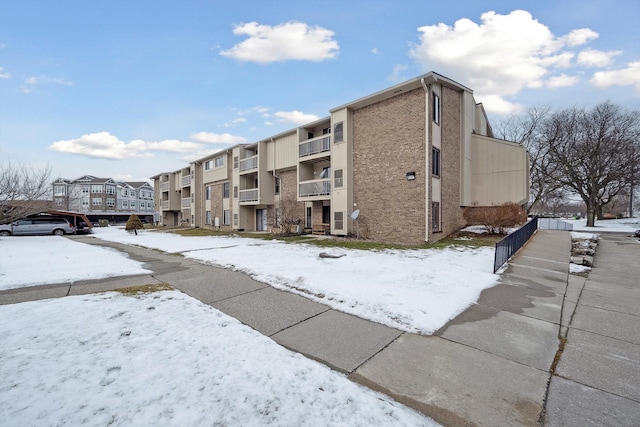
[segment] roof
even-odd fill
[[[412,79],[348,103],[332,109],[329,112],[333,112],[347,108],[352,109],[358,109],[388,99],[401,93],[421,88],[423,80],[426,84],[437,83],[452,88],[459,91],[466,91],[473,94],[472,90],[446,77],[432,71]]]

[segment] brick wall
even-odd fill
[[[455,90],[442,86],[441,104],[442,124],[441,169],[442,198],[441,202],[442,232],[432,234],[430,240],[435,241],[440,240],[460,228],[466,225],[462,214],[464,210],[460,207],[461,145],[461,116],[462,94]]]
[[[425,103],[425,92],[421,89],[417,89],[354,111],[353,116],[353,169],[354,201],[360,210],[359,227],[363,237],[378,241],[405,244],[419,244],[425,241]],[[416,181],[408,181],[405,174],[411,171],[416,173]]]

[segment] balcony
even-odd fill
[[[254,156],[240,160],[240,166],[239,168],[241,172],[242,172],[259,168],[258,167],[258,155],[254,155]]]
[[[166,192],[169,191],[170,187],[169,186],[170,183],[168,182],[165,182],[161,183],[161,190],[162,192]]]
[[[182,187],[189,186],[190,186],[191,182],[191,175],[182,177]]]
[[[299,183],[299,197],[310,197],[325,196],[329,196],[331,191],[331,179],[318,179],[316,180],[306,181]]]
[[[299,158],[305,157],[324,152],[330,151],[330,146],[331,136],[322,136],[316,138],[305,141],[299,144]]]
[[[240,190],[239,195],[240,203],[247,202],[257,202],[258,200],[258,188],[253,188],[255,189]]]
[[[166,200],[161,202],[161,209],[164,210],[169,210],[170,206],[170,201]]]
[[[185,208],[186,207],[191,207],[191,197],[187,197],[189,198],[182,198],[181,201],[181,207]]]

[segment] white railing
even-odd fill
[[[161,208],[164,210],[168,210],[170,206],[170,202],[168,201],[162,201],[161,204]]]
[[[240,192],[239,196],[240,202],[254,202],[258,201],[258,189],[256,188],[257,189],[240,190]]]
[[[240,171],[255,169],[258,167],[258,155],[256,155],[251,157],[240,160]]]
[[[182,187],[187,186],[191,184],[191,175],[182,177]]]
[[[320,179],[318,180],[307,181],[299,183],[299,197],[305,197],[318,196],[329,195],[331,191],[331,179]]]
[[[330,150],[330,143],[331,139],[330,136],[323,136],[319,137],[305,141],[299,144],[299,157],[303,157],[323,152],[326,152]]]
[[[189,197],[187,198],[182,198],[181,201],[181,207],[190,207],[191,205],[191,198]]]
[[[169,191],[169,182],[164,182],[162,183],[161,184],[161,191]]]

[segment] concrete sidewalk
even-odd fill
[[[604,237],[596,255],[596,266],[587,280],[569,274],[570,237],[568,232],[540,230],[509,264],[498,285],[482,292],[479,301],[431,336],[409,334],[343,313],[293,294],[274,289],[243,274],[156,251],[104,241],[87,236],[74,236],[73,240],[117,249],[142,262],[154,274],[44,286],[0,292],[0,304],[109,290],[129,286],[157,283],[167,283],[241,321],[284,346],[321,362],[348,375],[352,380],[385,393],[448,426],[469,425],[589,425],[589,419],[599,425],[631,425],[640,418],[638,314],[640,265],[640,244],[624,237]],[[617,349],[607,364],[606,346]],[[566,335],[565,353],[559,351]],[[610,322],[619,322],[621,327],[615,328]]]

